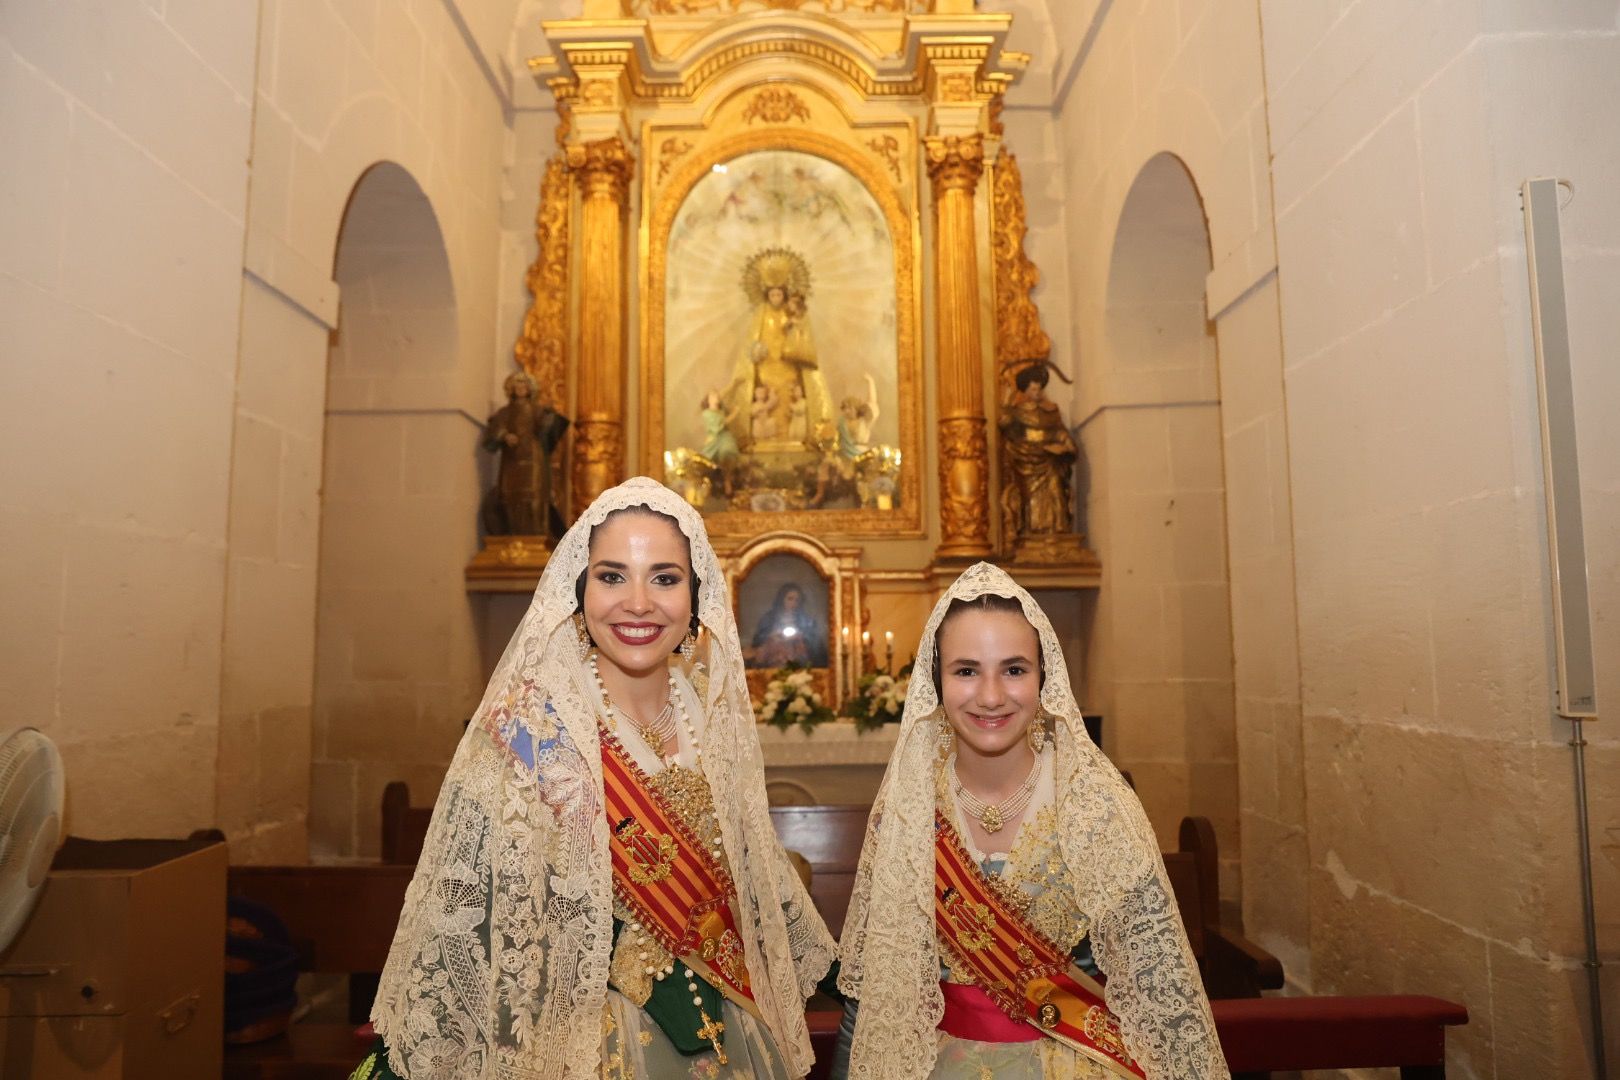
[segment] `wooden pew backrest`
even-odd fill
[[[432,807],[411,807],[408,785],[402,781],[393,781],[385,786],[382,802],[381,858],[383,862],[415,865],[419,859],[431,819]]]
[[[414,871],[413,865],[336,865],[230,866],[226,885],[229,895],[243,897],[269,907],[281,918],[300,953],[300,970],[333,973],[380,972],[383,968],[403,904],[404,894]]]
[[[801,855],[810,863],[812,870],[810,890],[811,898],[835,938],[841,932],[865,835],[870,806],[864,804],[852,805],[830,804],[811,806],[775,806],[770,808],[772,823],[784,847]]]

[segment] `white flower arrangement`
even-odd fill
[[[814,673],[798,665],[789,665],[776,671],[767,685],[763,698],[753,704],[758,719],[784,730],[796,723],[807,733],[819,724],[832,720],[833,713],[815,687]]]
[[[860,677],[855,694],[845,704],[843,712],[854,720],[857,730],[863,732],[875,729],[886,723],[896,723],[901,720],[909,684],[909,663],[897,676],[882,671],[869,673]]]

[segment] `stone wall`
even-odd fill
[[[252,5],[18,2],[0,7],[0,141],[8,159],[0,178],[0,515],[0,549],[4,549],[0,657],[6,720],[44,729],[62,748],[68,775],[68,829],[83,836],[179,835],[214,822],[229,486],[256,15]]]
[[[328,411],[337,410],[358,424],[357,412],[418,416],[429,441],[461,424],[457,410],[482,418],[490,401],[489,358],[493,349],[501,155],[510,103],[509,77],[485,15],[466,21],[458,4],[426,0],[381,7],[355,0],[263,4],[260,34],[253,181],[242,292],[244,320],[237,424],[263,437],[238,441],[232,476],[242,518],[275,519],[276,545],[231,546],[226,651],[238,660],[225,671],[219,783],[221,816],[237,859],[297,857],[305,851],[311,799],[329,816],[349,807],[346,823],[328,822],[322,849],[352,853],[360,838],[374,839],[381,785],[358,777],[392,770],[387,752],[350,745],[352,756],[326,759],[315,794],[310,787],[320,502],[321,450]],[[328,337],[342,322],[333,274],[341,222],[360,177],[380,161],[402,168],[425,196],[441,234],[456,304],[454,340],[435,342],[443,362],[374,363],[327,381]],[[395,528],[374,540],[385,548],[416,548],[463,560],[473,552],[470,523],[460,512],[407,514],[404,502],[393,504]],[[395,626],[392,645],[373,637],[371,648],[411,656],[420,644]],[[262,507],[266,484],[281,493],[273,516]],[[416,798],[434,797],[419,774]],[[465,598],[457,595],[441,615],[448,619]],[[457,446],[465,462],[473,461],[471,446]]]
[[[1620,46],[1614,4],[1426,5],[1366,3],[1341,11],[1264,3],[1296,545],[1314,984],[1319,990],[1432,992],[1468,1002],[1473,1019],[1451,1042],[1459,1076],[1588,1075],[1579,1024],[1583,1000],[1568,726],[1551,715],[1551,645],[1537,420],[1518,185],[1529,175],[1568,176],[1580,193],[1611,188],[1620,176],[1620,139],[1602,118],[1620,86]],[[1611,307],[1619,217],[1612,199],[1575,200],[1565,220],[1583,447],[1600,656],[1620,656],[1612,624],[1616,549],[1613,435],[1596,418],[1616,394],[1602,358],[1620,343]],[[1607,836],[1620,825],[1615,742],[1599,725],[1592,760],[1599,891],[1609,957],[1615,956],[1620,877]]]
[[[248,4],[49,4],[23,0],[0,13],[0,133],[19,162],[0,183],[0,319],[7,327],[5,461],[0,516],[8,557],[3,675],[17,721],[41,725],[62,745],[69,769],[70,828],[84,836],[173,835],[217,823],[229,831],[235,859],[302,857],[306,844],[328,336],[340,320],[334,265],[340,221],[359,177],[381,160],[397,163],[423,190],[441,227],[459,311],[448,363],[435,375],[334,386],[338,408],[458,410],[482,418],[490,405],[501,157],[511,94],[510,30],[515,7],[425,0],[383,6],[359,0]],[[425,548],[454,535],[470,555],[469,519],[432,513],[414,523]]]
[[[1293,638],[1290,536],[1286,530],[1288,478],[1282,437],[1280,357],[1276,334],[1269,184],[1257,12],[1242,4],[1121,2],[1054,7],[1053,22],[1061,52],[1053,110],[1063,145],[1071,312],[1080,370],[1071,415],[1083,422],[1087,521],[1107,574],[1091,633],[1087,705],[1104,713],[1122,765],[1144,769],[1143,797],[1162,841],[1171,845],[1181,816],[1200,813],[1214,819],[1226,863],[1222,888],[1235,900],[1240,876],[1257,874],[1297,897],[1281,907],[1303,911],[1302,881],[1287,881],[1282,844],[1303,834],[1302,806],[1277,796],[1278,776],[1298,775],[1298,721],[1287,658]],[[1118,237],[1128,198],[1158,155],[1170,155],[1185,171],[1208,233],[1194,238],[1154,237],[1151,228]],[[1152,282],[1153,260],[1202,246],[1208,281],[1187,286],[1210,325],[1192,328],[1177,346],[1155,346],[1156,326],[1176,317],[1168,301],[1157,313],[1142,308],[1154,290],[1111,294],[1117,274]],[[1297,969],[1305,953],[1303,920],[1271,928],[1268,943]],[[1248,783],[1254,765],[1236,762],[1235,743],[1266,746],[1257,782]],[[1258,846],[1249,840],[1258,823],[1264,834]]]

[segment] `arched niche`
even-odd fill
[[[1211,268],[1209,234],[1199,193],[1185,165],[1174,155],[1162,152],[1149,160],[1138,174],[1123,205],[1115,235],[1108,282],[1106,329],[1110,358],[1117,368],[1213,372],[1216,359],[1215,332],[1205,316],[1205,280]]]
[[[1110,259],[1104,323],[1104,376],[1109,402],[1088,425],[1086,440],[1093,453],[1089,515],[1101,527],[1100,550],[1107,569],[1090,672],[1099,684],[1115,761],[1130,771],[1161,839],[1173,846],[1180,818],[1191,813],[1212,818],[1220,839],[1229,896],[1237,896],[1238,852],[1236,730],[1225,482],[1216,336],[1205,305],[1206,279],[1211,267],[1209,234],[1197,185],[1179,157],[1161,152],[1144,163],[1122,206]]]
[[[374,856],[378,846],[381,794],[389,780],[406,780],[418,801],[431,800],[476,691],[477,653],[460,568],[473,548],[479,488],[475,450],[478,432],[454,407],[459,342],[455,289],[443,235],[432,203],[409,171],[386,160],[370,167],[358,179],[347,204],[334,253],[334,277],[341,291],[338,324],[330,339],[323,455],[312,744],[310,847],[313,856]]]

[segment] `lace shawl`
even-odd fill
[[[525,1080],[595,1076],[599,1062],[612,936],[613,901],[594,683],[573,620],[576,578],[588,567],[590,531],[615,510],[643,505],[673,518],[688,539],[699,590],[697,614],[703,626],[696,673],[677,664],[677,673],[705,705],[703,772],[712,790],[723,843],[738,891],[737,918],[757,1007],[785,1062],[801,1076],[813,1062],[802,1004],[829,967],[835,947],[779,844],[769,818],[760,749],[745,681],[742,653],[725,580],[699,515],[682,499],[651,479],[635,478],[601,495],[561,540],[452,760],[405,901],[372,1015],[396,1072],[410,1080]]]
[[[1120,1021],[1127,1047],[1151,1080],[1228,1077],[1212,1018],[1151,827],[1134,794],[1085,734],[1056,632],[1034,599],[1000,568],[980,562],[964,572],[935,607],[919,643],[900,734],[870,818],[841,944],[840,988],[861,1001],[849,1067],[851,1080],[898,1080],[927,1077],[933,1067],[944,1005],[939,983],[941,965],[933,919],[937,691],[933,685],[936,631],[952,601],[988,594],[1016,598],[1040,638],[1045,678],[1040,704],[1055,720],[1058,846],[1079,906],[1090,919],[1094,959],[1107,977],[1106,1001]]]

